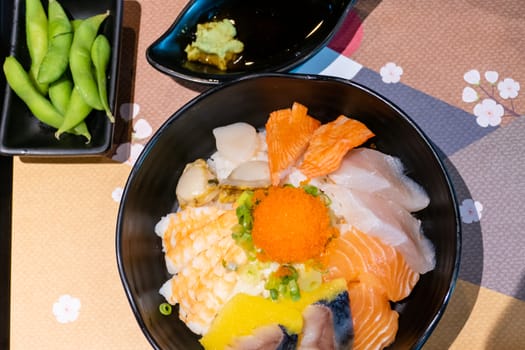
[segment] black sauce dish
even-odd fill
[[[55,129],[44,124],[35,117],[24,103],[10,88],[5,82],[5,78],[2,71],[3,97],[0,124],[0,154],[39,157],[62,157],[95,156],[103,155],[112,147],[114,126],[106,116],[104,111],[93,110],[85,120],[92,137],[91,142],[87,143],[84,137],[63,133],[59,141],[54,137]],[[107,71],[107,89],[109,105],[114,115],[117,92],[118,74],[123,4],[123,0],[93,0],[87,1],[65,0],[58,0],[70,19],[83,19],[109,10],[109,15],[102,24],[99,31],[107,37],[111,45],[111,56]],[[25,27],[25,0],[5,0],[9,3],[8,10],[1,16],[8,16],[1,21],[9,22],[10,36],[1,40],[8,40],[10,48],[8,52],[2,53],[1,61],[2,65],[7,55],[15,56],[27,71],[29,69],[30,61],[26,40]],[[42,4],[47,14],[48,0],[42,0]]]
[[[335,33],[354,4],[356,0],[254,0],[250,1],[238,0],[193,0],[188,3],[167,31],[148,47],[146,54],[148,62],[156,69],[176,79],[209,85],[217,84],[233,80],[248,74],[267,72],[285,72],[305,61],[322,48]],[[226,19],[234,21],[237,31],[237,38],[244,43],[244,50],[237,62],[225,71],[204,64],[187,61],[185,47],[194,40],[197,24]]]
[[[240,121],[247,122],[258,128],[263,127],[270,111],[289,107],[296,100],[309,108],[309,114],[326,123],[342,114],[361,120],[375,133],[374,143],[379,150],[400,158],[406,167],[409,175],[423,186],[430,196],[430,206],[416,214],[422,221],[423,230],[436,247],[436,269],[423,275],[410,297],[394,306],[400,315],[398,336],[389,349],[418,349],[425,343],[443,314],[455,285],[459,268],[461,243],[459,218],[454,191],[446,171],[432,144],[417,126],[398,108],[380,95],[358,84],[337,78],[274,73],[250,76],[213,88],[192,100],[169,118],[153,136],[136,162],[127,181],[121,201],[117,220],[116,239],[117,262],[123,286],[138,324],[153,347],[157,349],[201,349],[196,337],[178,318],[177,311],[166,317],[159,312],[159,305],[165,301],[158,290],[169,277],[165,264],[160,240],[154,232],[154,227],[161,217],[177,208],[175,190],[177,182],[186,164],[200,157],[208,158],[216,148],[212,128]]]

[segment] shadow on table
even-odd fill
[[[468,224],[462,223],[462,245],[460,270],[457,284],[443,316],[438,325],[423,349],[448,349],[453,343],[462,330],[469,318],[477,301],[483,272],[483,242],[480,222],[478,221]],[[440,154],[454,187],[458,204],[461,205],[463,200],[472,198],[468,188],[458,171],[449,159],[445,155]]]
[[[134,99],[136,69],[137,63],[138,34],[140,31],[141,5],[136,1],[124,1],[123,12],[123,26],[121,36],[121,46],[118,93],[117,97],[116,106],[121,106],[124,104],[133,103]],[[133,129],[133,124],[132,111],[120,109],[114,112],[121,117],[116,119],[114,137],[114,146],[128,142],[130,142]]]
[[[358,0],[355,5],[354,9],[361,20],[362,21],[364,21],[376,7],[380,4],[381,0]]]
[[[484,257],[483,240],[481,226],[479,220],[469,223],[461,222],[462,238],[461,261],[459,278],[467,281],[476,285],[481,285],[484,261]],[[458,205],[461,206],[463,201],[467,199],[471,199],[472,195],[458,171],[449,159],[443,159],[444,163],[455,190]]]

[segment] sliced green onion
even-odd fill
[[[159,310],[161,314],[167,316],[171,314],[172,312],[172,307],[168,302],[167,304],[166,302],[159,305]]]
[[[295,267],[289,264],[283,264],[275,271],[271,273],[265,285],[265,289],[267,289],[270,293],[271,299],[276,300],[281,297],[285,298],[289,298],[296,301],[300,298],[300,289],[299,285],[297,281],[299,277],[299,273]]]
[[[256,255],[256,251],[253,242],[251,232],[253,225],[253,218],[252,214],[253,204],[253,198],[254,194],[253,191],[244,191],[237,200],[237,204],[236,213],[238,221],[238,224],[234,226],[232,233],[232,237],[236,242],[240,246],[245,250],[250,260],[254,259]]]
[[[305,192],[315,197],[317,197],[318,196],[320,191],[319,190],[316,186],[310,185],[304,185],[303,188]]]
[[[275,289],[270,289],[269,292],[270,292],[270,296],[272,300],[277,300],[279,295],[279,292]]]
[[[296,301],[300,299],[300,292],[299,287],[296,280],[292,280],[288,283],[288,287],[292,300]]]

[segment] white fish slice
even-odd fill
[[[412,269],[422,274],[432,270],[435,266],[435,253],[432,244],[422,233],[420,221],[410,214],[406,209],[390,200],[368,193],[333,184],[324,184],[321,188],[332,201],[332,208],[335,214],[344,218],[348,223],[363,232],[381,239],[386,243],[398,249]]]
[[[402,206],[410,212],[416,212],[426,207],[429,203],[429,198],[424,189],[412,179],[405,175],[402,162],[397,158],[386,154],[379,151],[367,148],[360,148],[350,151],[344,158],[340,168],[336,171],[329,175],[329,178],[337,184],[362,191],[375,194],[395,202]]]

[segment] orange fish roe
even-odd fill
[[[270,187],[266,196],[261,196],[261,193],[256,193],[255,198],[260,200],[253,211],[253,220],[252,236],[255,247],[263,250],[259,257],[263,260],[269,260],[284,263],[304,262],[317,257],[323,252],[328,241],[337,231],[331,224],[328,209],[321,199],[308,194],[302,188],[284,187]]]

